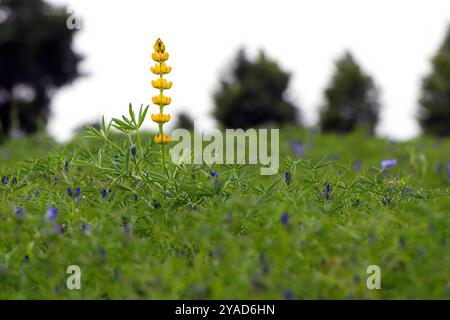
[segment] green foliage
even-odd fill
[[[230,72],[221,80],[219,88],[214,95],[215,108],[213,114],[217,121],[225,128],[245,128],[255,127],[270,123],[298,123],[298,109],[290,102],[286,100],[285,94],[289,84],[290,74],[280,69],[277,63],[267,58],[262,51],[254,61],[249,60],[242,49],[238,54]]]
[[[0,183],[0,298],[15,299],[122,299],[215,299],[282,298],[287,290],[299,299],[349,298],[392,299],[449,298],[448,288],[450,252],[448,242],[450,193],[447,172],[438,166],[449,159],[450,141],[426,138],[406,143],[394,143],[358,136],[314,135],[308,132],[287,128],[281,130],[281,170],[276,176],[260,176],[258,167],[221,165],[175,165],[168,162],[168,176],[162,174],[159,146],[150,144],[150,136],[138,131],[146,110],[142,108],[136,116],[131,108],[129,117],[102,123],[100,130],[87,129],[92,140],[78,139],[63,147],[41,146],[39,155],[34,154],[42,137],[35,137],[34,150],[30,138],[21,138],[0,148],[0,155],[8,148],[13,149],[8,164],[0,163],[0,175],[8,178],[7,184]],[[82,289],[70,291],[65,287],[67,265],[80,265]],[[381,267],[381,290],[368,290],[366,268],[373,263]],[[288,142],[288,137],[305,143],[304,158],[296,157]],[[379,160],[396,158],[399,165],[382,171],[379,167]],[[46,219],[46,211],[53,206],[59,211],[54,222]],[[131,146],[138,145],[137,134],[142,142],[135,155],[125,156]],[[79,197],[69,196],[66,190],[82,189]],[[285,171],[292,173],[290,184],[285,183]],[[113,125],[124,133],[119,136],[112,131]],[[56,224],[64,227],[64,234],[59,233]],[[24,156],[28,161],[13,163]],[[211,177],[212,170],[217,170],[217,176]],[[288,219],[280,219],[287,212]]]
[[[450,26],[443,43],[432,60],[432,72],[422,80],[422,94],[420,100],[421,109],[420,111],[419,120],[423,130],[425,133],[440,136],[450,136]]]
[[[134,174],[141,175],[143,165],[149,155],[148,150],[142,143],[140,131],[139,131],[146,117],[149,107],[150,106],[145,107],[141,106],[137,118],[130,102],[129,107],[129,118],[123,115],[121,120],[114,117],[107,125],[103,116],[102,119],[101,130],[89,125],[86,126],[87,132],[86,138],[91,139],[98,140],[104,143],[104,147],[108,147],[119,153],[119,155],[123,156],[125,155],[126,170],[123,172],[119,172],[119,175],[126,174]],[[115,128],[126,136],[128,139],[119,146],[110,138],[110,134],[111,126]],[[97,156],[93,156],[93,162],[89,163],[84,163],[85,167],[93,164],[102,166],[101,165],[104,150],[102,147]]]
[[[19,129],[27,133],[35,132],[39,128],[44,127],[49,115],[49,103],[56,89],[71,82],[79,76],[77,65],[81,60],[81,56],[72,50],[72,41],[75,33],[66,27],[67,16],[65,7],[56,8],[41,0],[2,0],[0,4],[0,14],[5,17],[0,23],[0,140],[6,136],[12,129]]]
[[[363,128],[373,135],[378,119],[379,105],[378,98],[378,94],[372,78],[363,71],[349,52],[346,52],[336,63],[336,70],[329,85],[325,91],[325,105],[322,107],[320,115],[320,124],[321,130],[325,132],[332,131],[342,133],[347,133],[353,131],[359,127]]]

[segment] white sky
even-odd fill
[[[306,124],[316,124],[318,108],[322,100],[322,93],[330,78],[336,58],[348,48],[367,72],[371,74],[381,90],[382,117],[378,133],[402,140],[420,133],[415,120],[420,80],[429,70],[429,61],[443,39],[447,26],[450,22],[450,0],[317,0],[313,1],[293,0],[228,0],[224,1],[198,0],[159,1],[147,0],[51,0],[50,2],[69,5],[82,20],[82,27],[76,39],[76,49],[87,56],[81,69],[91,74],[58,92],[52,104],[53,115],[50,124],[50,131],[59,141],[69,138],[73,129],[87,122],[98,120],[103,113],[107,118],[117,117],[127,112],[129,102],[136,106],[151,104],[151,96],[157,94],[150,84],[152,77],[150,72],[152,47],[156,37],[162,37],[171,56],[168,62],[174,68],[169,77],[175,83],[169,92],[173,102],[166,110],[176,118],[177,112],[186,111],[205,128],[215,125],[210,114],[213,105],[211,96],[218,83],[219,76],[229,64],[240,46],[245,46],[250,54],[255,54],[258,49],[264,49],[268,56],[277,60],[283,68],[294,73],[288,95],[301,107]],[[146,121],[146,129],[153,126],[152,121]]]

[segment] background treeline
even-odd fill
[[[54,8],[42,0],[2,0],[0,4],[0,67],[0,141],[17,132],[24,133],[32,133],[45,126],[50,112],[49,107],[52,96],[56,90],[79,77],[78,65],[82,58],[72,47],[75,30],[70,30],[66,27],[67,13],[65,8]],[[283,69],[262,51],[251,60],[241,48],[234,59],[230,73],[222,76],[213,98],[214,104],[213,115],[220,125],[227,128],[246,128],[264,125],[301,124],[300,108],[287,98],[286,92],[289,86],[291,74]],[[344,52],[342,56],[336,60],[334,71],[324,92],[323,105],[319,106],[320,119],[319,125],[322,132],[332,132],[345,133],[358,129],[373,135],[379,119],[380,104],[379,99],[379,90],[374,80],[359,64],[350,52]],[[441,136],[450,136],[450,26],[443,43],[431,61],[433,71],[423,79],[418,118],[424,133]],[[181,114],[177,126],[191,128],[193,123],[187,114]]]

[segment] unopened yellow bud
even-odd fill
[[[157,52],[161,53],[165,51],[165,46],[163,42],[160,38],[158,38],[155,43],[154,45],[154,49],[156,53]]]

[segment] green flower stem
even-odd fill
[[[163,170],[167,174],[166,164],[165,157],[165,147],[164,143],[161,143],[161,154]],[[160,109],[160,114],[163,114],[163,101],[162,103],[163,90],[164,89],[160,88],[160,93],[161,99],[159,107]],[[160,123],[158,124],[159,128],[159,133],[162,140],[164,136],[163,126],[163,123]],[[160,79],[164,78],[163,77],[162,73],[160,73]]]

